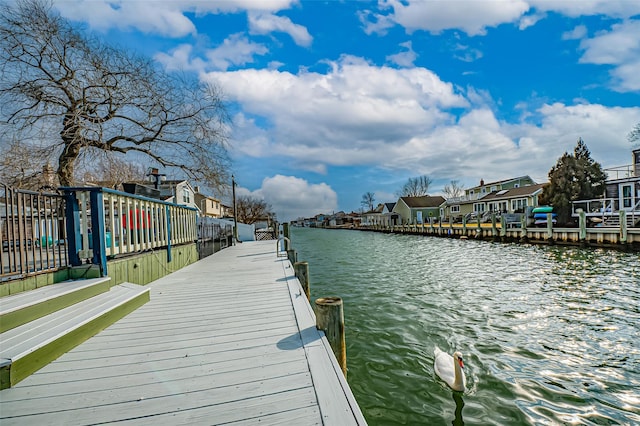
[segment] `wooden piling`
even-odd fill
[[[291,250],[290,239],[290,230],[289,223],[283,223],[282,226],[283,233],[283,237],[285,237],[285,246],[284,248],[287,252],[290,248]]]
[[[293,266],[297,261],[297,255],[296,250],[292,249],[288,249],[287,252],[287,256],[289,261]]]
[[[552,213],[547,213],[547,239],[549,243],[549,244],[553,244],[553,230]]]
[[[316,309],[316,325],[317,329],[324,331],[328,341],[345,376],[347,375],[346,354],[346,348],[344,326],[344,316],[342,299],[338,297],[327,297],[323,298],[319,298],[315,301]]]
[[[294,270],[296,276],[300,282],[308,300],[310,300],[310,290],[309,271],[309,267],[308,262],[304,261],[294,263]]]
[[[626,213],[628,213],[624,210],[620,210],[619,214],[620,228],[620,241],[623,245],[627,243],[627,220]]]

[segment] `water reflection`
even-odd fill
[[[451,424],[454,426],[464,426],[464,421],[462,415],[462,411],[464,406],[463,393],[461,392],[453,391],[452,393],[453,399],[456,405],[455,413],[455,417]]]

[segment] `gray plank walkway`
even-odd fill
[[[325,338],[315,328],[315,319],[289,261],[276,255],[276,241],[240,243],[150,284],[151,301],[10,389],[0,391],[0,421],[2,425],[77,425],[119,423],[134,424],[219,424],[354,425],[366,423]]]

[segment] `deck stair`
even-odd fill
[[[605,216],[602,226],[605,227],[609,227],[620,228],[620,217],[617,215],[610,216]],[[627,224],[628,228],[634,227],[638,219],[638,215],[634,216],[630,214],[626,216]]]
[[[128,314],[149,300],[149,288],[127,283],[110,287],[110,277],[103,278],[69,281],[1,298],[0,305],[0,389],[9,388],[105,328]]]

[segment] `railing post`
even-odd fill
[[[620,241],[623,245],[627,243],[627,220],[626,213],[628,213],[624,210],[620,210],[619,212],[620,230]]]
[[[316,327],[324,332],[337,360],[346,378],[347,373],[346,356],[346,350],[343,306],[342,299],[338,297],[317,298],[316,303]]]
[[[172,260],[172,252],[171,239],[172,235],[171,231],[172,225],[171,216],[171,212],[168,205],[165,205],[165,210],[167,225],[167,262],[171,262]]]
[[[81,246],[80,219],[78,200],[74,191],[65,189],[65,209],[66,223],[67,245],[70,266],[78,266],[82,264],[79,254],[79,251]]]
[[[91,221],[93,254],[92,263],[100,267],[101,276],[107,276],[106,244],[105,239],[104,206],[102,190],[91,190],[90,195]]]
[[[308,262],[304,261],[294,263],[294,270],[296,276],[300,282],[308,300],[310,300],[310,290],[309,271],[309,267]]]

